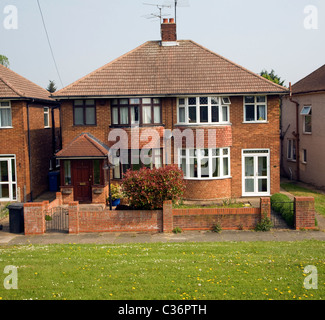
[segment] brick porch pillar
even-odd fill
[[[270,197],[263,197],[261,198],[260,199],[261,217],[262,218],[266,217],[270,218],[271,216],[271,202]]]

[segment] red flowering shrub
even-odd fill
[[[185,188],[185,182],[183,179],[183,171],[175,165],[172,165],[161,168],[152,168],[154,169],[143,168],[138,171],[134,171],[128,170],[124,176],[122,182],[122,190],[125,197],[129,199],[130,206],[140,209],[146,209],[150,210],[155,209],[162,209],[164,200],[172,200],[174,201],[180,199],[184,192]]]

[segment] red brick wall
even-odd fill
[[[315,215],[314,202],[314,198],[310,197],[295,197],[295,216],[294,225],[296,230],[303,229],[315,229]]]

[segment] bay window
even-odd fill
[[[179,154],[179,166],[183,171],[185,179],[213,179],[226,178],[230,177],[230,152],[229,148],[212,148],[210,149],[180,149]]]
[[[178,124],[210,124],[229,123],[229,112],[230,98],[226,97],[191,97],[187,98],[178,98]]]

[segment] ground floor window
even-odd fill
[[[183,171],[185,179],[211,179],[226,178],[230,177],[230,148],[212,148],[210,149],[179,149],[179,166]]]
[[[151,169],[155,167],[158,168],[162,166],[163,160],[163,153],[161,149],[143,149],[141,150],[135,149],[131,150],[119,150],[117,156],[113,159],[114,169],[114,179],[121,179],[126,171],[130,169],[135,171],[140,169],[144,167],[151,168]]]
[[[16,163],[15,156],[6,156],[0,155],[0,200],[3,201],[15,201],[16,199],[17,190],[16,169]]]
[[[287,152],[287,159],[289,160],[296,161],[296,140],[292,139],[288,139]]]

